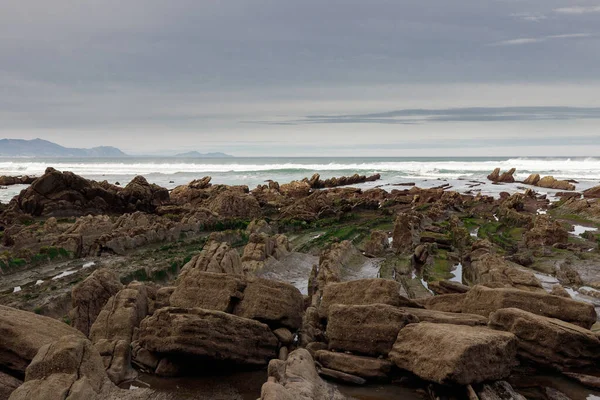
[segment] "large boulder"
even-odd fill
[[[187,309],[168,307],[157,310],[153,315],[142,321],[139,332],[139,344],[148,351],[163,356],[184,359],[193,364],[193,360],[200,358],[210,360],[214,362],[224,362],[255,366],[266,365],[270,359],[277,357],[278,346],[279,342],[268,326],[257,321],[217,311],[194,308]]]
[[[386,379],[391,371],[393,365],[389,360],[377,358],[361,356],[324,350],[320,350],[315,353],[315,360],[319,362],[323,367],[348,374],[368,379]]]
[[[546,215],[539,215],[535,220],[533,228],[524,233],[524,241],[527,247],[534,249],[541,246],[547,245],[551,246],[557,243],[564,244],[568,243],[568,233],[564,227],[558,222]]]
[[[169,191],[165,188],[159,186],[155,184],[149,184],[143,176],[137,176],[125,186],[120,193],[125,202],[134,206],[136,211],[153,212],[158,207],[169,202]]]
[[[71,313],[72,317],[72,326],[79,330],[87,336],[93,323],[109,298],[113,296],[123,288],[123,286],[114,272],[107,269],[99,269],[94,272],[82,282],[78,284],[73,288],[71,296],[73,309]]]
[[[316,290],[322,292],[327,285],[333,283],[341,281],[342,272],[345,267],[350,263],[353,258],[362,256],[353,244],[349,241],[346,240],[341,242],[333,244],[322,252],[319,259],[319,264],[316,273]],[[309,288],[309,295],[312,295],[311,291]]]
[[[148,313],[148,298],[146,287],[142,284],[134,282],[110,298],[98,316],[90,330],[90,338],[102,357],[108,375],[115,384],[134,379],[137,375],[130,365],[131,355],[130,346],[133,339],[134,331],[139,325],[141,321]]]
[[[391,349],[399,332],[406,324],[419,322],[417,317],[396,307],[384,304],[358,305],[346,305],[336,304],[329,307],[329,316],[326,333],[329,340],[329,350],[349,351],[372,356],[387,355]]]
[[[202,271],[217,273],[224,273],[241,275],[243,273],[241,261],[239,254],[226,242],[210,241],[205,244],[202,251],[191,259],[182,269],[179,277],[184,277],[188,270],[195,269]]]
[[[18,377],[24,376],[26,368],[42,346],[52,342],[66,335],[72,335],[84,337],[82,333],[77,330],[58,320],[0,305],[0,350],[0,364],[3,370]]]
[[[246,282],[242,276],[218,273],[205,272],[199,268],[191,268],[186,273],[181,275],[177,282],[177,285],[170,297],[170,305],[175,307],[190,308],[201,308],[225,312],[232,313],[235,305],[243,298],[243,292],[246,287]]]
[[[269,379],[262,387],[260,400],[347,400],[348,398],[340,393],[337,388],[322,380],[319,376],[315,367],[315,363],[309,352],[304,349],[299,349],[290,353],[287,361],[277,360],[271,360],[268,369]]]
[[[259,278],[250,278],[244,291],[242,300],[238,303],[233,312],[236,315],[243,317],[257,320],[267,324],[274,329],[281,327],[285,327],[295,331],[302,325],[302,315],[304,307],[304,300],[300,291],[295,287],[288,283]]]
[[[26,372],[25,383],[15,390],[10,397],[10,400],[147,400],[166,400],[172,397],[167,394],[156,393],[149,389],[122,390],[110,382],[106,374],[101,357],[90,341],[79,335],[66,335],[55,341],[45,345],[40,349],[28,367]]]
[[[400,331],[389,355],[391,360],[400,368],[411,372],[425,380],[442,384],[455,384],[466,385],[485,381],[502,379],[510,374],[512,368],[519,364],[516,359],[517,341],[514,335],[510,333],[496,331],[485,328],[423,322],[406,326]]]
[[[9,399],[13,400],[50,399],[74,399],[95,398],[109,382],[100,356],[89,341],[79,336],[65,336],[58,340],[42,347],[36,355],[27,369],[25,383],[14,392]]]
[[[290,247],[286,235],[280,235],[270,236],[265,233],[254,233],[250,235],[248,244],[246,245],[241,259],[243,271],[246,273],[254,273],[264,268],[265,264],[270,258],[275,259],[279,259],[290,252]]]
[[[574,185],[567,181],[555,179],[553,176],[546,176],[537,181],[537,186],[541,187],[546,188],[561,190],[575,190],[575,185]]]
[[[381,304],[387,304],[393,306],[397,306],[406,305],[407,300],[402,298],[399,293],[402,287],[400,283],[392,280],[382,279],[362,279],[358,280],[328,284],[324,289],[319,311],[322,318],[327,318],[329,314],[329,307],[335,304],[356,305]]]
[[[500,172],[501,172],[500,168],[496,168],[491,174],[487,176],[487,179],[494,182],[513,183],[515,180],[513,176],[517,169],[513,168],[512,168],[508,171],[501,174]]]
[[[22,385],[23,381],[1,371],[0,372],[0,399],[8,399],[13,391]]]
[[[462,312],[477,314],[487,317],[494,311],[504,308],[517,308],[551,318],[555,318],[589,329],[596,321],[597,316],[593,305],[562,297],[550,295],[546,293],[525,291],[516,289],[504,288],[493,289],[477,285],[464,295],[461,307]]]
[[[519,355],[524,358],[546,367],[550,366],[561,370],[572,368],[582,368],[594,365],[600,357],[600,339],[591,331],[558,319],[545,317],[515,308],[507,308],[498,310],[490,315],[490,327],[511,332],[518,338],[519,348]]]
[[[541,179],[539,174],[532,174],[522,182],[525,184],[532,185],[534,186],[537,185],[540,180]]]

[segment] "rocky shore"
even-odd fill
[[[139,176],[123,186],[89,180],[50,168],[0,210],[0,399],[174,399],[178,398],[292,400],[390,399],[500,399],[581,400],[600,396],[600,248],[600,187],[576,193],[576,183],[532,176],[522,184],[574,192],[554,202],[530,188],[495,198],[479,194],[460,194],[448,188],[359,189],[348,186],[380,178],[357,175],[323,180],[317,175],[288,183],[269,182],[255,188],[212,184],[208,176],[169,191]],[[257,370],[257,389],[240,391],[232,387],[183,395],[177,391],[179,379],[198,380],[213,376],[225,377]],[[498,168],[488,178],[499,185],[513,181],[514,170],[502,173]]]

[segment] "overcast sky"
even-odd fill
[[[371,156],[452,155],[600,155],[600,1],[541,0],[221,0],[1,0],[0,5],[0,137],[29,139],[38,137],[73,147],[114,145],[132,154],[189,151],[222,151],[236,155],[367,155]]]

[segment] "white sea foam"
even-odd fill
[[[398,159],[382,161],[371,159],[358,160],[354,159],[336,159],[331,162],[325,162],[326,159],[292,159],[293,162],[282,163],[266,158],[258,158],[205,163],[185,162],[174,160],[132,159],[125,161],[100,161],[71,162],[61,159],[42,162],[25,159],[13,159],[9,161],[0,161],[0,175],[39,175],[50,165],[60,170],[68,170],[81,175],[140,175],[189,173],[200,174],[242,172],[291,171],[339,171],[362,172],[399,172],[405,175],[420,178],[446,177],[453,178],[474,176],[479,177],[489,174],[494,168],[499,167],[504,170],[517,168],[517,178],[523,178],[532,173],[539,173],[543,175],[552,175],[558,178],[587,179],[600,179],[600,158],[574,159],[535,159],[519,158],[504,160],[481,160],[477,159],[449,160],[422,159],[418,160]]]

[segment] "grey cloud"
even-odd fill
[[[554,12],[558,13],[567,14],[579,14],[596,13],[600,13],[600,5],[596,5],[598,6],[577,6],[563,7],[554,9]]]
[[[358,123],[381,124],[405,124],[409,125],[436,122],[487,122],[510,121],[540,121],[600,119],[600,108],[566,107],[549,107],[539,106],[537,107],[488,107],[466,108],[434,109],[408,109],[379,113],[348,115],[310,115],[301,119],[282,121],[257,121],[258,123],[295,125],[310,124],[353,124]]]

